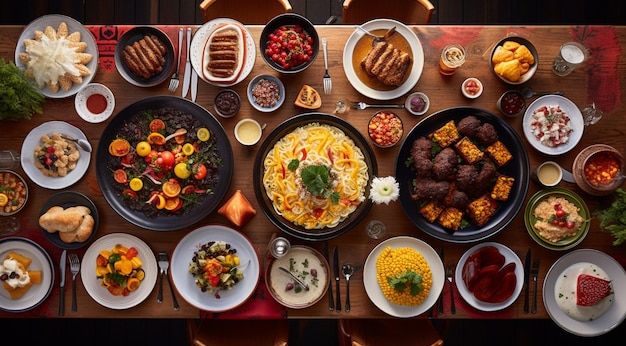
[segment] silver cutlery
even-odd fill
[[[80,260],[76,254],[69,254],[69,257],[68,257],[70,265],[70,269],[72,274],[72,311],[75,312],[77,311],[76,288],[76,277],[80,270]]]
[[[352,109],[363,110],[367,108],[405,108],[404,104],[368,104],[364,102],[351,102],[351,107]]]
[[[278,268],[282,271],[289,275],[296,283],[306,291],[310,291],[310,287],[304,282],[290,271],[288,269],[279,266]]]
[[[182,51],[183,29],[181,28],[179,29],[178,42],[178,58],[176,70],[172,76],[168,89],[171,92],[175,92],[179,85],[179,78],[180,60]]]
[[[524,269],[524,278],[525,294],[523,310],[526,313],[530,312],[529,311],[529,294],[530,276],[531,256],[531,252],[530,248],[529,248],[526,255]]]
[[[324,93],[327,95],[331,93],[332,89],[332,81],[330,76],[328,72],[327,51],[327,42],[326,38],[322,38],[322,43],[324,60],[324,64],[325,72],[323,77],[323,81]]]
[[[350,279],[354,272],[354,266],[350,264],[346,264],[342,266],[342,271],[346,281],[346,295],[345,312],[349,312],[351,307],[350,304],[350,291],[349,289]]]
[[[196,70],[191,66],[191,99],[194,103],[195,101],[197,96],[198,76]],[[191,53],[189,50],[188,52],[189,56]]]
[[[564,92],[559,91],[551,92],[537,92],[533,90],[529,87],[523,87],[522,92],[523,96],[528,99],[529,98],[536,96],[554,95],[558,95],[562,96]]]
[[[186,97],[189,89],[191,78],[191,73],[190,50],[190,46],[192,30],[191,28],[187,28],[186,45],[186,59],[183,84],[182,98]]]
[[[331,282],[329,282],[327,288],[329,300],[329,310],[332,311],[334,310],[334,301]],[[328,248],[328,243],[326,240],[324,243],[323,250],[323,254],[327,261],[330,262]]]
[[[340,312],[341,310],[340,288],[340,276],[341,274],[339,266],[338,249],[336,245],[334,248],[333,263],[335,276],[336,290],[336,296],[335,311]]]
[[[451,312],[453,314],[457,313],[456,312],[455,304],[454,299],[454,277],[455,263],[451,262],[447,264],[446,271],[446,275],[447,279],[450,284],[450,288]]]
[[[537,310],[537,291],[538,281],[539,261],[535,261],[532,266],[531,271],[534,289],[533,296],[533,301],[531,311],[532,314],[536,314]]]
[[[163,298],[163,283],[166,275],[168,278],[168,282],[170,289],[173,301],[174,310],[179,310],[179,306],[175,294],[170,278],[167,272],[169,268],[169,258],[167,252],[160,252],[158,255],[158,264],[160,271],[161,276],[159,289],[157,297],[157,302],[162,304]]]
[[[444,311],[443,310],[443,294],[440,294],[437,301],[437,311],[439,315],[442,315]],[[442,246],[439,250],[438,254],[443,264],[444,262],[444,249]]]
[[[372,42],[372,46],[374,46],[380,42],[384,42],[385,41],[389,38],[396,32],[396,28],[395,26],[389,29],[383,36],[379,36],[372,33],[366,29],[359,25],[355,25],[355,27],[363,32],[368,35],[374,37],[373,41]]]
[[[67,254],[67,250],[63,250],[62,254],[60,258],[59,265],[60,288],[59,309],[59,313],[58,311],[59,316],[63,316],[64,314],[64,294],[65,280],[66,262]]]
[[[77,139],[74,138],[68,135],[62,134],[61,133],[60,137],[66,140],[67,140],[71,141],[75,143],[82,149],[87,152],[91,152],[92,151],[92,147],[90,143],[86,140],[81,138]]]

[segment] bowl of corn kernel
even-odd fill
[[[443,264],[435,250],[428,244],[416,238],[405,236],[398,236],[386,240],[378,244],[369,254],[364,265],[364,284],[366,292],[371,301],[380,309],[391,316],[407,318],[417,316],[425,312],[434,305],[443,288],[445,278]],[[411,281],[411,285],[401,284],[406,281]]]

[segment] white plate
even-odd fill
[[[351,85],[360,93],[367,97],[378,100],[389,100],[397,98],[409,92],[417,83],[422,73],[424,65],[424,54],[421,42],[413,30],[402,23],[391,19],[375,19],[363,24],[362,27],[369,31],[380,29],[389,29],[396,25],[397,33],[400,33],[408,42],[412,48],[413,64],[410,74],[402,85],[392,90],[377,90],[369,87],[360,80],[353,69],[352,58],[352,54],[357,43],[365,34],[363,31],[356,29],[348,39],[344,47],[343,58],[343,65],[346,76]]]
[[[304,246],[293,246],[285,256],[281,258],[272,260],[268,266],[265,274],[266,280],[266,284],[271,295],[281,304],[287,307],[296,309],[309,307],[315,304],[326,294],[330,278],[330,271],[326,260],[317,250]],[[318,273],[317,277],[318,279],[316,286],[308,279],[304,281],[310,286],[309,291],[303,291],[298,292],[294,289],[287,291],[285,288],[288,283],[292,283],[295,281],[289,276],[278,268],[281,267],[288,269],[291,267],[291,260],[297,258],[295,266],[299,269],[304,269],[300,263],[307,261],[309,270],[316,269]]]
[[[86,290],[91,297],[97,302],[103,306],[113,309],[126,309],[131,308],[141,303],[151,294],[156,282],[158,274],[157,262],[154,254],[151,248],[142,240],[132,235],[124,233],[111,233],[96,240],[86,251],[81,262],[81,279]],[[137,256],[142,262],[142,267],[145,273],[145,277],[138,289],[132,292],[127,296],[114,296],[105,287],[101,286],[101,280],[97,279],[95,274],[96,264],[96,260],[101,250],[110,250],[117,244],[121,244],[129,248],[134,247],[139,251]]]
[[[405,236],[398,236],[386,240],[378,244],[369,254],[365,262],[363,276],[364,284],[366,292],[371,301],[380,309],[384,312],[395,317],[415,317],[427,311],[434,305],[440,294],[444,286],[445,276],[444,268],[440,258],[433,248],[422,240],[416,238]],[[377,281],[376,261],[380,254],[387,247],[395,248],[404,247],[409,247],[421,253],[429,264],[431,270],[433,282],[428,296],[423,303],[417,306],[404,306],[395,304],[389,301],[384,295]]]
[[[534,148],[543,153],[549,155],[560,155],[568,152],[576,146],[582,137],[584,130],[584,124],[582,115],[578,107],[571,101],[563,96],[555,95],[546,95],[538,98],[527,107],[524,116],[522,125],[524,134],[527,140]],[[549,147],[539,142],[533,134],[531,129],[530,124],[533,119],[533,112],[543,106],[553,106],[558,105],[570,118],[570,123],[573,130],[567,143],[554,147]]]
[[[87,47],[84,52],[93,55],[92,60],[85,65],[92,72],[87,76],[83,77],[83,82],[80,84],[73,83],[72,87],[67,91],[60,90],[54,94],[46,87],[40,90],[41,93],[50,98],[65,98],[76,94],[81,89],[87,85],[95,76],[98,64],[99,54],[96,42],[92,33],[86,29],[84,25],[72,18],[64,15],[54,14],[50,15],[45,15],[34,20],[26,27],[19,37],[15,52],[15,65],[23,70],[27,67],[19,60],[19,54],[26,51],[24,43],[24,39],[34,39],[34,32],[38,30],[43,32],[47,26],[52,26],[56,31],[62,22],[66,23],[70,34],[74,32],[79,31],[81,35],[81,41],[87,43]]]
[[[80,117],[84,120],[91,123],[101,123],[110,117],[115,107],[115,99],[111,90],[102,84],[96,83],[91,83],[77,93],[75,100],[75,108]],[[104,96],[107,104],[105,109],[102,113],[96,114],[90,111],[87,106],[87,99],[94,94],[98,94]]]
[[[544,304],[548,313],[553,321],[563,329],[573,334],[588,337],[596,336],[607,333],[622,323],[626,316],[626,300],[623,293],[626,289],[626,273],[623,267],[614,259],[610,256],[597,250],[591,249],[580,249],[568,253],[557,260],[547,272],[543,287],[543,294]],[[561,273],[570,266],[582,262],[592,263],[603,269],[610,277],[615,298],[610,308],[600,317],[592,321],[583,322],[573,319],[563,312],[556,303],[555,290],[556,282]]]
[[[65,177],[52,177],[46,176],[34,165],[34,149],[41,143],[40,139],[45,134],[50,135],[54,132],[68,135],[76,139],[87,139],[84,133],[76,127],[65,122],[59,121],[51,121],[42,124],[31,130],[24,140],[21,150],[21,166],[30,179],[39,186],[50,189],[63,189],[75,183],[83,177],[89,166],[91,158],[91,153],[85,151],[77,146],[80,153],[80,157],[74,170],[70,171]]]
[[[524,282],[523,266],[519,257],[509,248],[501,244],[493,242],[486,242],[474,246],[465,252],[459,260],[455,272],[455,282],[460,294],[465,301],[473,307],[482,311],[496,311],[504,309],[510,306],[518,297],[521,292]],[[495,246],[505,258],[505,264],[513,262],[515,263],[515,274],[517,278],[515,290],[511,296],[505,301],[501,303],[490,303],[481,301],[475,298],[472,292],[467,289],[462,277],[463,266],[470,255],[481,248],[488,246]]]
[[[53,288],[55,272],[53,264],[51,259],[47,252],[39,245],[29,239],[16,237],[6,238],[0,240],[0,259],[3,261],[9,252],[13,251],[32,259],[29,270],[42,270],[42,282],[39,284],[33,284],[23,297],[15,300],[11,298],[9,294],[5,289],[0,287],[0,310],[11,312],[21,312],[33,309],[44,301],[50,294]]]
[[[253,36],[245,26],[239,22],[228,18],[217,18],[204,24],[198,28],[194,35],[190,46],[191,60],[192,65],[197,74],[201,79],[210,84],[223,87],[236,85],[247,77],[254,67],[256,56],[256,47]],[[203,72],[203,53],[206,42],[209,38],[217,26],[223,24],[236,24],[240,25],[245,34],[246,46],[246,53],[244,57],[244,65],[240,74],[236,81],[232,83],[219,83],[210,81],[205,78]]]
[[[243,234],[231,228],[220,225],[205,225],[187,234],[177,245],[172,256],[170,269],[173,282],[179,293],[187,302],[198,309],[216,312],[223,312],[234,308],[244,303],[254,292],[260,276],[260,266],[258,257],[252,244]],[[203,292],[196,286],[193,276],[188,272],[189,265],[195,252],[204,244],[212,241],[224,241],[237,251],[241,265],[251,260],[247,267],[242,267],[245,277],[231,289],[219,292],[219,300],[213,293]]]

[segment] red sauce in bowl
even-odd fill
[[[524,109],[525,103],[522,95],[518,92],[512,91],[508,91],[501,97],[500,106],[501,111],[506,115],[510,116],[514,116],[518,114]]]
[[[589,158],[585,165],[584,170],[585,177],[589,184],[596,186],[603,184],[609,184],[613,181],[620,170],[620,164],[618,159],[613,154],[602,152],[596,154]]]
[[[107,100],[105,96],[100,94],[92,94],[87,98],[86,103],[87,108],[91,113],[96,114],[100,114],[104,112],[106,110],[107,106]]]

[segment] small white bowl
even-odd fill
[[[465,80],[461,85],[461,91],[464,96],[469,99],[475,99],[479,97],[482,93],[484,88],[483,89],[483,85],[479,79],[472,77],[470,77]],[[478,90],[472,93],[467,88],[469,83],[476,84],[474,85],[478,87]]]
[[[430,103],[429,99],[427,95],[421,92],[414,92],[407,97],[405,101],[405,109],[410,113],[413,115],[420,116],[424,114],[428,111]],[[420,98],[424,101],[424,105],[421,111],[414,111],[411,106],[411,100],[415,98]]]
[[[285,92],[285,88],[282,82],[276,77],[272,75],[265,74],[263,75],[259,75],[253,78],[250,82],[248,86],[247,91],[248,99],[251,105],[256,109],[262,112],[271,112],[277,110],[284,102],[286,97]],[[279,90],[279,94],[275,104],[271,106],[262,106],[256,102],[252,94],[254,87],[262,80],[266,80],[274,83],[278,86]]]
[[[240,144],[248,146],[252,146],[258,143],[262,136],[263,128],[264,127],[255,120],[251,118],[243,118],[235,125],[234,132],[235,137]]]
[[[77,93],[75,97],[75,108],[80,117],[86,121],[92,123],[99,123],[104,121],[110,117],[115,107],[115,99],[113,94],[109,88],[102,84],[96,83],[91,83],[86,86]]]

